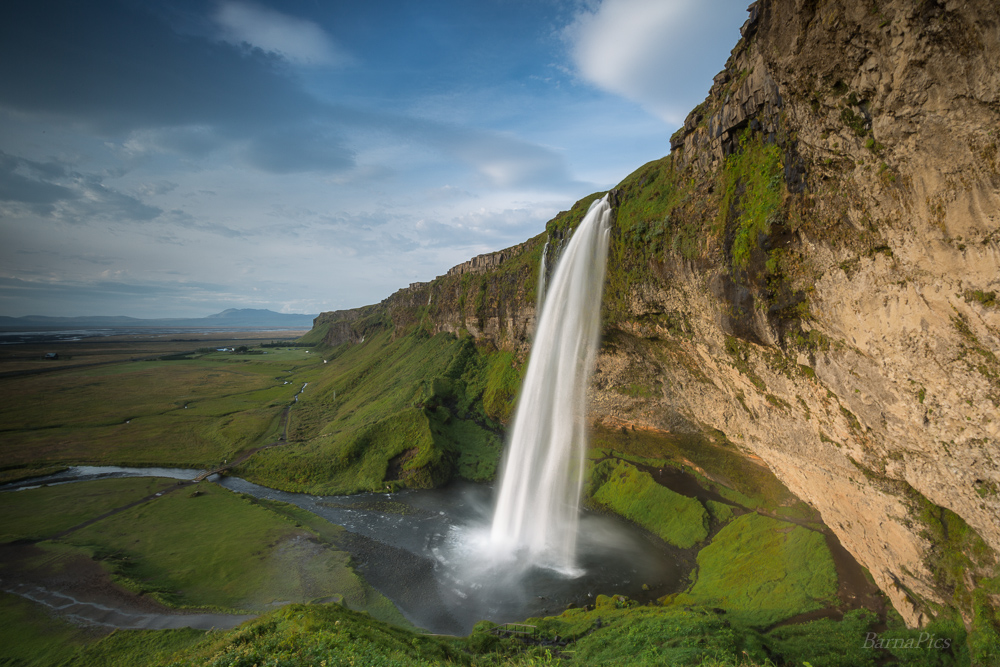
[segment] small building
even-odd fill
[[[44,354],[44,359],[47,360],[57,360],[60,358],[59,357],[58,353],[52,352]]]

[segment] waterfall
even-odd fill
[[[549,246],[548,239],[543,248],[541,259],[537,289],[536,300],[536,322],[540,315],[544,301],[546,282],[546,275],[547,267],[546,258]]]
[[[532,350],[510,433],[490,536],[494,551],[526,563],[573,574],[576,569],[576,546],[580,496],[586,448],[586,394],[599,340],[601,298],[605,273],[611,209],[606,197],[594,202],[559,258],[537,325]]]

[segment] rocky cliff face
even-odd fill
[[[958,609],[971,624],[1000,605],[1000,303],[1000,184],[997,152],[1000,130],[1000,16],[989,0],[965,2],[759,0],[724,71],[672,140],[670,156],[640,169],[613,191],[616,217],[606,298],[606,338],[593,383],[593,419],[678,431],[720,430],[748,454],[762,459],[792,491],[815,507],[911,625],[924,623],[943,606]],[[534,325],[534,290],[544,241],[556,241],[581,218],[589,199],[549,223],[546,233],[491,259],[399,292],[376,307],[320,316],[329,344],[361,338],[366,327],[413,324],[436,331],[466,332],[498,346],[525,351]]]

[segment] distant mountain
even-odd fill
[[[102,328],[163,327],[215,327],[238,328],[277,327],[310,328],[316,315],[306,314],[284,314],[265,309],[237,309],[231,308],[218,313],[200,318],[177,318],[147,319],[122,316],[92,316],[70,317],[33,316],[15,317],[0,316],[0,328],[9,329],[57,329]]]

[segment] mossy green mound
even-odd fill
[[[698,553],[697,579],[688,592],[677,596],[675,602],[679,604],[694,603],[719,607],[738,614],[748,623],[766,626],[805,612],[820,609],[833,603],[837,588],[837,576],[832,557],[821,533],[756,514],[747,514],[733,520],[716,535],[710,544]]]
[[[653,466],[673,465],[682,468],[696,479],[703,488],[748,509],[758,509],[811,520],[816,518],[815,512],[795,497],[767,467],[753,461],[743,454],[719,432],[707,435],[674,434],[654,431],[598,428],[592,434],[592,447],[631,461]]]
[[[256,620],[220,637],[208,636],[202,643],[174,662],[177,667],[209,664],[215,667],[238,667],[269,664],[293,667],[309,665],[366,665],[392,667],[428,666],[446,663],[468,664],[468,658],[448,641],[431,637],[422,637],[336,605],[290,605],[278,611]]]
[[[709,520],[707,510],[697,499],[686,497],[657,484],[648,473],[640,471],[626,462],[606,460],[595,465],[588,487],[588,494],[593,501],[606,507],[652,532],[665,541],[682,548],[690,548],[707,537]]]

